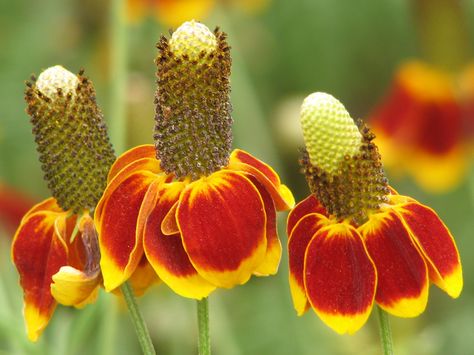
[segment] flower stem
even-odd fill
[[[393,355],[393,343],[391,329],[389,320],[388,315],[383,309],[378,306],[377,307],[379,323],[380,336],[384,355]]]
[[[151,340],[150,335],[139,309],[134,295],[132,289],[127,282],[121,285],[121,290],[126,302],[129,312],[131,318],[134,325],[141,348],[144,355],[155,355],[156,353],[154,349],[153,344]]]
[[[208,302],[208,298],[205,298],[197,302],[198,329],[199,330],[198,349],[198,355],[210,355],[211,351],[209,331],[209,319]]]
[[[125,0],[113,0],[112,3],[110,25],[111,42],[110,65],[109,79],[113,84],[111,85],[109,106],[109,129],[111,140],[117,154],[121,154],[125,149],[126,128],[125,101],[127,74],[127,45],[128,41],[127,32],[127,26],[125,22]]]

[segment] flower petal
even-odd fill
[[[52,277],[62,266],[67,264],[67,248],[65,242],[58,236],[57,229],[65,227],[65,213],[61,214],[47,211],[36,211],[23,220],[15,235],[12,246],[12,259],[20,275],[20,283],[24,293],[24,315],[28,336],[31,341],[36,341],[50,320],[57,304],[51,295],[50,288]]]
[[[161,230],[164,235],[173,235],[179,233],[179,229],[176,218],[176,212],[179,202],[180,201],[176,201],[164,217],[162,222],[161,225]]]
[[[448,229],[433,210],[416,202],[412,202],[403,205],[397,210],[406,224],[419,248],[421,250],[429,268],[430,277],[434,283],[454,298],[458,297],[461,292],[463,285],[462,268],[459,254],[453,238]]]
[[[63,266],[57,273],[52,276],[51,293],[57,302],[63,305],[81,308],[95,301],[97,297],[101,279],[100,275],[100,271],[98,268],[93,274],[87,274],[82,271],[69,266]]]
[[[156,153],[155,149],[153,145],[147,144],[148,145],[143,145],[135,147],[125,152],[119,157],[117,159],[112,165],[109,171],[108,177],[108,181],[110,181],[124,168],[130,164],[138,160],[145,158],[156,158]]]
[[[306,295],[306,290],[304,284],[304,260],[307,247],[312,238],[324,223],[325,217],[319,214],[313,213],[306,215],[298,221],[289,236],[288,245],[289,269],[289,279],[290,289],[295,310],[300,317],[302,315],[308,310],[310,305]]]
[[[266,218],[262,199],[258,191],[249,179],[239,173],[227,170],[221,170],[191,183],[182,192],[177,211],[178,224],[185,249],[193,265],[200,275],[218,287],[230,288],[236,285],[246,283],[251,275],[264,259],[267,243],[265,232]]]
[[[338,223],[326,227],[318,231],[309,244],[305,256],[304,279],[308,298],[314,310],[326,324],[339,334],[347,333],[352,334],[363,326],[370,314],[373,305],[377,281],[377,276],[375,268],[358,232],[350,224]]]
[[[287,235],[290,236],[295,226],[301,218],[308,214],[314,213],[318,213],[328,217],[328,215],[325,208],[321,204],[317,198],[312,194],[297,204],[290,212],[288,216],[287,223]]]
[[[175,205],[184,187],[183,183],[176,182],[170,184],[166,183],[160,185],[155,205],[147,217],[144,232],[144,248],[147,258],[162,281],[168,285],[172,290],[181,296],[196,299],[201,299],[208,296],[216,287],[199,275],[191,263],[188,256],[185,251],[179,234],[176,234],[167,236],[163,234],[160,227],[164,217],[172,206]]]
[[[287,210],[293,207],[295,203],[294,197],[289,189],[285,185],[281,184],[280,179],[276,172],[268,165],[243,150],[235,149],[231,154],[228,167],[231,170],[248,172],[256,177],[265,187],[272,197],[275,203],[275,205],[278,211]]]
[[[103,206],[98,217],[96,212],[95,221],[98,234],[101,254],[101,267],[106,291],[111,291],[127,280],[135,270],[143,254],[142,235],[137,229],[137,222],[141,206],[146,193],[151,183],[157,179],[156,175],[146,171],[138,171],[129,176],[113,189],[109,184],[98,204]]]
[[[368,251],[377,268],[378,278],[376,301],[383,309],[392,314],[401,317],[415,317],[423,312],[427,304],[429,283],[428,279],[427,266],[402,221],[396,212],[392,210],[371,215],[370,220],[359,228]]]
[[[271,197],[262,184],[252,175],[246,175],[252,182],[258,190],[263,201],[265,209],[266,219],[266,230],[267,248],[265,257],[262,263],[258,266],[254,272],[255,275],[260,276],[265,276],[277,274],[282,252],[282,246],[277,234],[276,215],[275,206]]]

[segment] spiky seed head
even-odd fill
[[[154,136],[156,153],[163,171],[171,173],[177,178],[189,177],[195,179],[208,175],[220,169],[228,164],[232,143],[232,124],[229,81],[231,65],[230,48],[227,43],[225,34],[217,29],[212,33],[203,25],[193,21],[184,24],[173,34],[170,40],[162,36],[157,46],[159,53],[156,59],[157,69],[157,78],[155,128]]]
[[[109,141],[103,116],[95,100],[95,91],[90,81],[81,74],[75,75],[60,66],[56,66],[43,71],[35,82],[26,84],[25,99],[27,103],[27,111],[30,116],[40,161],[49,188],[63,210],[71,210],[76,213],[94,209],[105,187],[108,170],[115,159],[113,149]]]
[[[65,95],[69,94],[74,95],[77,87],[79,83],[79,80],[77,76],[59,65],[56,65],[45,70],[40,74],[36,82],[36,86],[38,90],[44,95],[51,99],[56,98],[58,94],[58,90],[61,91]]]
[[[300,118],[306,147],[311,163],[317,166],[330,174],[334,173],[343,159],[347,156],[351,157],[359,152],[362,140],[362,136],[353,120],[345,108],[342,103],[329,94],[321,92],[316,92],[306,97],[302,104]]]
[[[329,213],[339,219],[349,218],[355,223],[360,225],[366,221],[370,213],[379,209],[381,204],[387,200],[386,196],[389,194],[388,183],[381,164],[381,158],[376,145],[372,142],[375,136],[360,120],[356,124],[341,103],[329,94],[321,93],[313,93],[305,99],[301,110],[301,121],[306,145],[306,149],[300,162],[311,190]]]
[[[201,23],[192,20],[182,24],[172,35],[169,41],[169,46],[170,50],[174,55],[179,56],[187,55],[189,59],[194,60],[198,59],[201,53],[209,54],[215,51],[217,47],[217,40],[215,35],[210,31],[208,27]]]

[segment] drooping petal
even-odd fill
[[[176,201],[166,214],[163,219],[162,223],[161,224],[161,230],[164,235],[173,235],[179,233],[179,229],[176,218],[176,213],[179,202],[180,201]]]
[[[297,204],[290,212],[288,216],[287,223],[287,235],[290,236],[294,228],[298,221],[308,214],[314,213],[318,213],[326,216],[328,215],[325,208],[321,204],[317,198],[312,194]]]
[[[256,178],[251,175],[246,176],[249,178],[258,190],[263,201],[265,209],[266,219],[266,230],[267,248],[265,257],[262,263],[258,266],[254,272],[255,275],[260,276],[265,276],[277,274],[282,252],[282,246],[277,234],[276,215],[275,205],[270,195],[265,188]]]
[[[184,184],[177,182],[169,184],[167,183],[160,185],[154,207],[147,217],[144,232],[144,249],[148,260],[162,281],[170,287],[175,292],[181,296],[196,299],[201,299],[208,296],[216,287],[199,275],[191,263],[188,256],[185,251],[179,234],[169,235],[164,235],[161,230],[162,221],[170,208],[177,202],[181,192],[184,188]]]
[[[156,175],[146,171],[139,171],[130,175],[119,185],[113,190],[109,184],[98,204],[103,206],[98,217],[96,212],[95,221],[98,234],[101,254],[101,267],[106,291],[113,290],[128,279],[135,270],[143,254],[142,235],[137,229],[137,222],[144,197],[151,183],[157,179]]]
[[[423,312],[427,304],[429,283],[426,263],[412,240],[408,231],[397,213],[391,209],[384,212],[371,215],[369,221],[359,228],[368,251],[377,268],[378,278],[376,301],[383,309],[392,314],[401,317],[414,317]]]
[[[44,211],[42,212],[46,211],[60,213],[64,212],[58,205],[56,200],[52,197],[45,199],[32,207],[24,216],[22,220],[22,222],[25,220],[31,215],[37,212]]]
[[[288,187],[281,183],[280,179],[276,172],[271,167],[243,150],[235,149],[231,154],[228,167],[231,170],[248,172],[256,177],[259,182],[263,184],[272,197],[275,203],[275,205],[278,211],[287,210],[293,207],[295,203],[294,197]]]
[[[101,277],[100,276],[100,271],[98,268],[93,274],[87,274],[82,271],[69,266],[63,266],[57,273],[52,276],[51,293],[55,300],[62,305],[70,306],[74,306],[77,308],[81,308],[95,301],[97,297],[100,286]]]
[[[108,181],[110,181],[124,168],[130,164],[138,160],[145,158],[149,158],[151,159],[156,157],[156,153],[155,149],[153,145],[147,144],[148,145],[143,145],[135,147],[125,152],[114,162],[109,171],[108,177]]]
[[[306,290],[304,284],[304,259],[308,244],[319,229],[321,229],[326,219],[324,216],[315,213],[311,213],[304,216],[297,222],[289,235],[288,246],[289,270],[289,284],[295,310],[300,317],[302,315],[308,310],[310,305],[306,295]]]
[[[265,256],[267,244],[265,233],[266,218],[262,199],[258,191],[251,181],[243,175],[229,170],[221,170],[191,183],[182,192],[177,211],[178,224],[185,249],[193,265],[200,275],[218,287],[230,288],[236,285],[246,283],[251,275],[262,262]]]
[[[339,334],[347,333],[352,334],[363,326],[370,314],[373,305],[377,281],[377,274],[373,263],[358,232],[351,225],[344,223],[338,223],[326,227],[318,231],[308,246],[305,257],[304,279],[308,298],[313,309],[325,323]]]
[[[28,336],[31,341],[36,341],[50,320],[56,306],[56,302],[51,295],[50,288],[52,277],[61,267],[67,264],[67,248],[65,242],[57,235],[56,230],[65,224],[65,215],[47,211],[37,211],[23,220],[15,235],[12,246],[12,259],[20,275],[20,283],[24,293],[24,315]],[[59,226],[55,225],[59,218],[63,219]]]
[[[453,238],[448,229],[433,210],[416,202],[409,202],[396,209],[400,214],[407,226],[424,256],[428,266],[431,280],[453,298],[458,297],[461,292],[463,285],[462,268],[459,254]]]

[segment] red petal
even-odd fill
[[[119,157],[117,159],[111,167],[109,171],[108,177],[108,181],[110,181],[124,168],[137,160],[145,158],[156,159],[156,153],[155,149],[153,145],[142,145],[133,148],[125,152]]]
[[[178,201],[176,201],[164,217],[162,222],[161,225],[161,230],[164,235],[171,235],[179,233],[179,228],[177,224],[176,215],[176,213],[178,205]]]
[[[12,246],[12,258],[20,276],[20,283],[24,292],[24,314],[29,340],[36,341],[48,323],[57,304],[51,295],[50,288],[52,277],[62,266],[67,264],[67,248],[65,243],[60,237],[57,232],[65,228],[65,213],[60,214],[47,211],[37,211],[23,220],[15,235]]]
[[[259,183],[257,179],[251,175],[246,175],[252,182],[258,190],[263,201],[265,209],[266,219],[266,230],[267,248],[265,257],[261,265],[260,264],[253,274],[260,276],[265,276],[277,274],[282,252],[282,247],[277,233],[276,218],[276,210],[272,198],[263,185]]]
[[[308,214],[314,213],[318,213],[328,217],[328,215],[325,208],[321,204],[317,198],[312,194],[305,199],[298,203],[290,212],[288,216],[287,223],[287,234],[288,236],[292,233],[293,229],[298,222],[301,218]]]
[[[256,177],[259,182],[263,184],[274,200],[277,210],[287,210],[293,207],[295,203],[294,197],[289,189],[285,185],[281,184],[279,176],[276,173],[271,167],[243,150],[236,149],[231,154],[228,167],[231,170],[248,172]]]
[[[298,315],[301,316],[310,306],[309,302],[307,298],[304,283],[304,259],[307,247],[309,243],[317,231],[324,225],[327,220],[325,217],[319,214],[312,213],[305,216],[298,221],[289,236],[288,246],[289,264],[289,279],[290,289],[293,301],[294,307]]]
[[[390,313],[402,317],[415,317],[424,311],[428,297],[428,279],[427,266],[399,216],[392,209],[386,212],[373,214],[368,222],[361,226],[359,230],[363,236],[368,251],[377,268],[378,278],[376,301],[381,307]]]
[[[176,203],[185,184],[176,182],[169,184],[161,184],[159,187],[160,190],[154,207],[151,211],[146,220],[144,236],[144,248],[147,258],[162,281],[168,285],[173,291],[182,296],[197,299],[201,299],[208,296],[216,287],[211,284],[199,275],[191,263],[188,256],[185,251],[179,234],[171,235],[168,236],[163,234],[160,227],[164,217],[172,206]]]
[[[457,298],[461,292],[463,285],[462,269],[459,254],[453,238],[448,229],[433,210],[416,202],[408,203],[397,209],[406,223],[427,262],[432,281],[452,297]]]
[[[363,326],[370,314],[373,304],[377,280],[376,271],[359,234],[350,224],[338,223],[329,226],[318,231],[308,246],[305,258],[305,267],[304,272],[305,282],[308,298],[314,310],[328,326],[340,334],[347,333],[352,334]]]
[[[101,266],[105,289],[109,291],[119,286],[131,276],[138,264],[143,254],[142,235],[137,227],[139,212],[146,193],[152,182],[156,181],[156,175],[143,171],[138,171],[129,176],[113,189],[109,184],[98,204],[102,206],[99,217],[96,210],[95,222],[98,234],[101,253]]]
[[[185,249],[192,263],[200,275],[218,287],[230,288],[236,285],[246,283],[251,275],[262,262],[266,251],[266,244],[265,230],[266,218],[262,199],[258,191],[249,179],[235,171],[221,170],[191,183],[186,188],[181,195],[177,211],[178,224]]]

